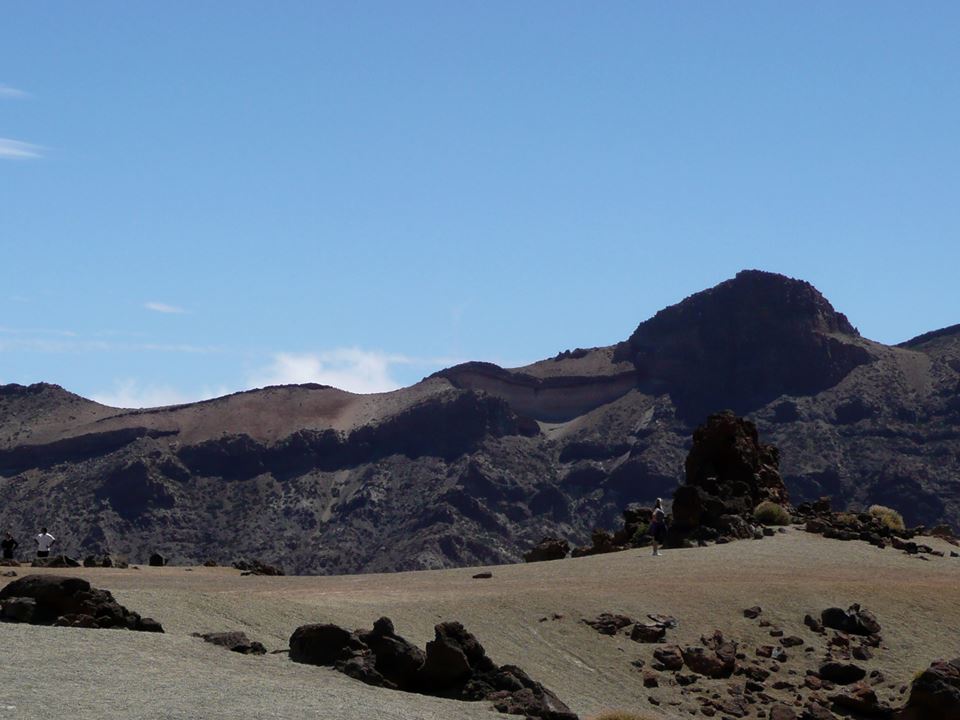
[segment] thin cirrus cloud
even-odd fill
[[[188,311],[181,307],[161,302],[152,301],[144,304],[144,307],[149,310],[156,312],[168,314],[184,314]]]
[[[43,157],[43,153],[44,147],[32,144],[7,138],[0,138],[0,159],[11,159],[16,160],[31,159]]]
[[[25,99],[30,97],[30,94],[17,88],[4,84],[0,84],[0,99]]]

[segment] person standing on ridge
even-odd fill
[[[662,500],[657,498],[652,514],[652,518],[648,532],[653,537],[652,546],[653,549],[652,556],[660,556],[659,546],[663,543],[666,533],[666,515],[662,507]]]
[[[0,543],[0,547],[2,547],[2,555],[4,560],[12,560],[14,557],[14,552],[19,545],[19,544],[9,531],[6,531],[4,540]]]
[[[49,533],[46,527],[41,527],[41,533],[34,538],[37,545],[36,557],[41,558],[49,557],[49,552],[52,545],[56,542],[56,538]]]

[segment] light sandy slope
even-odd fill
[[[0,718],[357,718],[497,718],[486,703],[464,704],[367,687],[330,670],[293,664],[283,655],[248,657],[229,653],[190,637],[190,632],[241,629],[273,650],[285,648],[291,632],[301,623],[329,621],[351,627],[370,626],[379,615],[391,616],[399,633],[422,646],[440,620],[457,619],[478,636],[495,662],[518,664],[585,716],[611,706],[648,711],[651,717],[686,718],[692,701],[681,700],[678,687],[644,688],[631,659],[651,660],[653,646],[600,635],[578,621],[608,610],[640,618],[652,612],[676,615],[681,625],[667,637],[671,642],[690,643],[716,628],[753,647],[774,641],[756,622],[742,618],[742,609],[759,603],[767,618],[819,648],[817,653],[792,652],[781,673],[788,679],[814,665],[824,642],[803,627],[802,617],[830,606],[861,602],[882,622],[885,647],[864,667],[882,670],[896,688],[878,687],[882,698],[895,698],[899,687],[934,658],[960,655],[960,559],[936,558],[926,561],[859,542],[841,543],[793,530],[761,542],[743,542],[697,550],[669,551],[657,559],[640,550],[573,560],[492,568],[492,580],[472,580],[473,569],[383,575],[272,578],[242,577],[233,569],[182,568],[70,571],[114,592],[120,602],[165,624],[166,635],[0,625]],[[662,701],[658,709],[649,704],[649,696]]]

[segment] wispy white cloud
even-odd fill
[[[152,311],[169,314],[184,314],[188,311],[181,307],[161,302],[152,301],[144,304],[145,308]]]
[[[169,385],[155,384],[143,384],[134,378],[115,381],[113,389],[104,392],[94,393],[90,398],[97,402],[114,408],[149,408],[188,403],[222,396],[232,392],[225,387],[213,388],[205,387],[193,393],[188,393]]]
[[[30,94],[22,90],[4,84],[0,84],[0,99],[25,99],[30,97]]]
[[[42,157],[42,152],[45,148],[40,146],[7,138],[0,138],[0,159],[30,159]]]
[[[289,384],[316,383],[327,385],[351,392],[364,394],[390,391],[401,387],[401,383],[392,375],[391,366],[408,362],[408,358],[404,356],[352,348],[339,348],[315,353],[277,353],[273,355],[271,364],[250,376],[250,384],[255,387]]]

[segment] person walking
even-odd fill
[[[43,558],[49,557],[49,552],[52,545],[56,542],[56,538],[49,533],[46,527],[42,527],[40,533],[34,538],[37,545],[36,557]]]
[[[0,544],[2,548],[2,556],[4,560],[10,560],[14,559],[14,552],[19,545],[19,544],[9,531],[7,531],[3,540]]]
[[[649,532],[653,539],[652,544],[652,556],[660,556],[659,546],[663,543],[666,533],[666,515],[662,507],[662,500],[657,497],[648,533]]]

